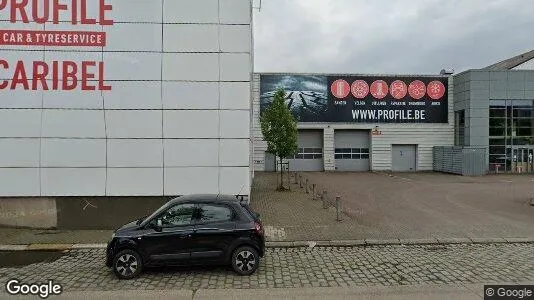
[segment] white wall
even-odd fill
[[[252,59],[251,0],[105,0],[114,7],[108,16],[116,23],[112,26],[90,25],[46,24],[47,30],[106,31],[107,47],[77,47],[11,46],[0,49],[0,57],[14,66],[19,59],[30,65],[36,60],[53,61],[74,61],[91,60],[104,62],[106,83],[112,86],[112,91],[0,91],[0,196],[127,196],[176,195],[192,193],[224,193],[248,195],[250,191],[249,164],[250,111]],[[42,30],[44,26],[35,24],[10,24],[4,12],[0,16],[0,28]],[[0,68],[0,80],[8,79],[11,71]],[[99,1],[88,1],[90,12]]]

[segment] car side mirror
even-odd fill
[[[162,220],[158,218],[154,227],[154,230],[158,232],[161,232],[162,230]]]
[[[156,222],[152,221],[149,223],[147,227],[152,229],[158,232],[161,232],[162,230],[162,221],[161,219],[157,219]]]

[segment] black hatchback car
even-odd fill
[[[258,269],[260,257],[264,256],[265,244],[264,230],[258,215],[252,212],[248,205],[235,196],[225,195],[188,195],[172,199],[149,216],[134,221],[123,226],[115,231],[107,247],[106,257],[106,265],[112,268],[117,277],[121,279],[130,279],[138,276],[144,267],[153,266],[174,266],[220,264],[231,265],[238,274],[250,275]]]

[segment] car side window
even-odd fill
[[[159,218],[162,222],[162,227],[165,228],[190,225],[192,224],[192,220],[195,212],[196,206],[193,204],[179,204],[174,206],[173,206],[164,212]]]
[[[204,224],[209,223],[213,223],[228,222],[232,220],[233,215],[232,211],[229,207],[222,205],[210,205],[208,204],[200,206],[199,223]]]

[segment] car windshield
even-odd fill
[[[147,217],[142,220],[141,222],[143,226],[147,223],[147,221],[152,219],[156,216],[158,215],[165,210],[169,208],[171,202],[169,201]]]

